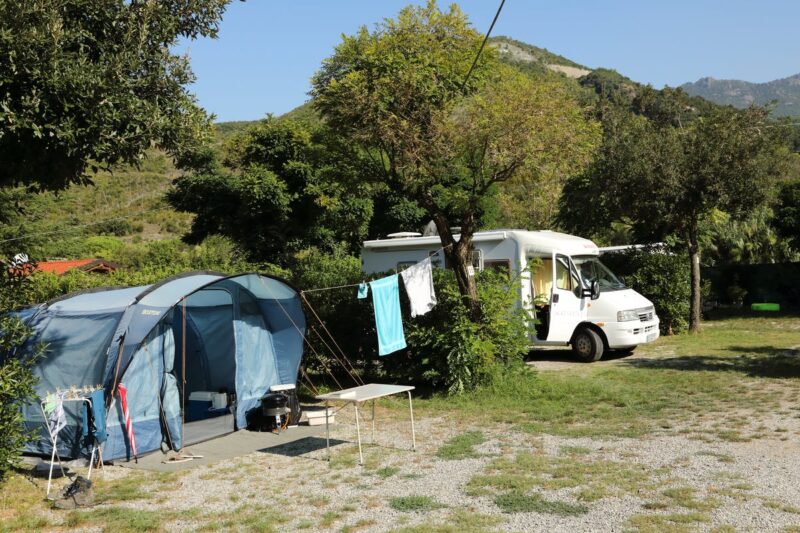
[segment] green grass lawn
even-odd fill
[[[718,428],[710,431],[730,440],[747,439],[759,435],[746,432],[744,426],[759,416],[779,408],[782,403],[800,401],[800,317],[785,315],[746,315],[705,321],[702,333],[663,337],[651,345],[639,347],[636,356],[600,364],[576,364],[566,369],[536,372],[527,368],[486,389],[454,398],[436,397],[416,400],[415,408],[424,414],[449,413],[472,419],[509,423],[523,430],[569,436],[609,436],[632,437],[652,432],[684,430],[687,423],[705,419],[716,419]]]

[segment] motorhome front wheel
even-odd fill
[[[604,348],[602,338],[594,331],[585,327],[579,329],[574,335],[572,343],[572,350],[578,360],[585,362],[593,362],[598,360],[602,357]]]

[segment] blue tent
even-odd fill
[[[35,333],[15,357],[24,357],[36,343],[47,343],[47,354],[34,368],[39,380],[37,392],[42,396],[57,389],[102,385],[108,396],[119,381],[125,385],[139,455],[160,448],[178,449],[193,442],[246,427],[248,412],[258,407],[260,398],[275,384],[296,384],[302,353],[306,323],[298,292],[282,279],[253,273],[232,276],[202,272],[175,276],[153,286],[93,289],[72,294],[16,313]],[[89,448],[81,438],[81,416],[78,402],[66,404],[68,426],[59,433],[58,450],[62,457],[88,456]],[[108,439],[104,448],[104,459],[131,458],[120,405],[115,399],[108,414]],[[24,407],[26,425],[39,430],[40,437],[29,443],[26,452],[49,455],[52,449],[38,404]],[[225,392],[234,409],[209,409],[206,395]]]

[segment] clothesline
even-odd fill
[[[331,290],[356,287],[360,286],[363,282],[349,284],[327,287],[315,288],[313,289],[301,290],[300,293],[304,293],[317,292]],[[429,254],[435,254],[451,246],[451,244],[438,248]]]
[[[66,400],[79,400],[97,390],[103,389],[103,385],[95,385],[93,386],[89,386],[79,387],[73,386],[67,389],[57,388],[55,392],[46,391],[42,398],[45,398],[50,395],[64,393],[68,396],[63,397]]]

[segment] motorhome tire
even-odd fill
[[[603,342],[599,335],[594,331],[586,327],[582,327],[576,331],[572,341],[572,349],[573,353],[578,360],[582,362],[593,362],[598,360],[602,357],[604,347]]]

